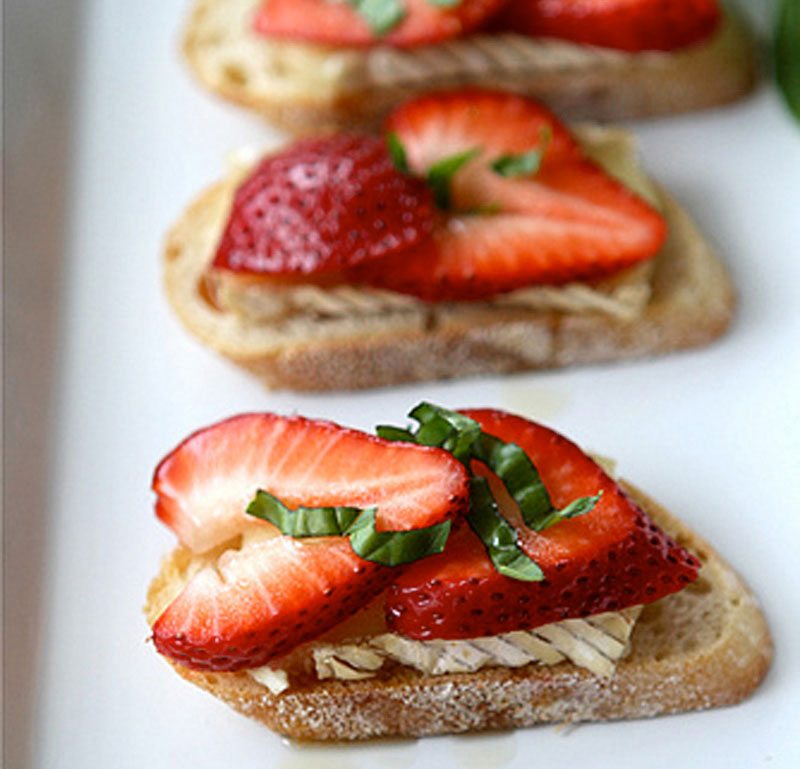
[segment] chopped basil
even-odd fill
[[[416,441],[414,434],[410,431],[405,429],[387,425],[381,425],[376,427],[376,434],[382,439],[390,441],[398,441],[415,443]]]
[[[406,429],[381,427],[379,435],[388,436],[393,431],[404,440],[445,449],[469,467],[471,460],[481,461],[497,475],[519,507],[524,523],[533,530],[539,532],[562,521],[591,512],[600,499],[600,495],[578,498],[560,511],[555,508],[538,471],[531,460],[521,447],[501,440],[484,432],[476,421],[462,414],[423,401],[408,414],[420,424],[415,432]]]
[[[537,148],[524,153],[518,154],[509,154],[498,157],[491,165],[492,169],[498,174],[504,177],[511,178],[521,177],[534,175],[538,172],[542,162],[543,152],[541,149]]]
[[[400,172],[407,175],[411,173],[410,168],[408,164],[406,150],[399,137],[395,132],[389,132],[386,137],[387,144],[392,161],[396,169]]]
[[[461,152],[438,161],[428,169],[426,177],[428,185],[432,189],[435,201],[439,208],[446,210],[450,210],[452,201],[451,191],[452,181],[456,173],[471,160],[481,153],[481,148],[475,147]]]
[[[295,510],[289,510],[278,498],[260,489],[246,510],[248,514],[273,524],[284,534],[298,538],[332,536],[343,535],[362,513],[361,509],[353,507],[325,507],[317,508],[299,507]]]
[[[535,175],[540,169],[547,148],[552,139],[552,128],[548,125],[542,127],[540,131],[540,142],[539,146],[523,153],[501,155],[491,165],[492,169],[501,176],[508,178],[517,178]]]
[[[522,448],[485,433],[478,422],[462,414],[423,401],[408,414],[420,425],[415,430],[384,425],[377,428],[377,434],[385,440],[410,442],[446,450],[469,468],[473,459],[484,463],[497,475],[519,507],[525,525],[538,533],[565,520],[589,513],[596,506],[602,495],[578,498],[559,511],[554,507],[538,471]],[[450,521],[422,529],[378,532],[375,527],[377,508],[332,507],[288,509],[278,498],[261,489],[247,509],[247,513],[276,525],[283,534],[296,537],[347,536],[355,553],[364,559],[388,566],[396,566],[412,562],[443,551],[451,529]],[[470,526],[481,539],[494,566],[502,574],[517,580],[536,581],[544,579],[540,567],[519,548],[515,529],[502,515],[486,478],[472,475],[470,479],[470,508],[467,518]]]
[[[373,507],[365,510],[353,507],[325,507],[317,508],[299,507],[295,510],[290,510],[275,496],[260,489],[246,510],[248,514],[274,524],[283,534],[297,538],[336,536],[347,536],[354,552],[361,558],[387,566],[398,566],[441,552],[445,547],[451,527],[450,521],[422,529],[378,532],[375,527],[377,509]]]
[[[406,16],[404,5],[400,0],[346,0],[366,22],[373,34],[380,36],[387,34],[404,20]]]
[[[522,581],[540,581],[544,579],[543,570],[518,546],[516,531],[501,514],[486,479],[481,477],[472,477],[471,482],[471,500],[470,511],[467,517],[469,525],[482,541],[489,557],[497,571],[505,576]]]
[[[425,528],[402,531],[377,532],[375,528],[376,509],[372,508],[363,513],[350,528],[348,533],[352,549],[359,557],[369,561],[392,567],[412,562],[442,552],[447,542],[451,527],[450,521]]]

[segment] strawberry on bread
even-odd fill
[[[597,279],[654,256],[666,240],[666,225],[661,214],[587,158],[567,129],[549,110],[529,99],[512,94],[472,89],[435,94],[416,99],[398,108],[387,120],[386,130],[402,143],[412,171],[422,174],[445,159],[475,149],[478,154],[453,176],[450,209],[431,234],[404,252],[365,264],[353,274],[371,285],[411,294],[430,301],[480,299],[533,284],[556,284],[585,279]]]
[[[712,0],[397,0],[195,0],[183,41],[184,54],[201,81],[214,92],[251,109],[296,135],[377,125],[401,101],[431,89],[466,86],[507,88],[541,100],[569,119],[618,120],[707,108],[739,98],[752,89],[756,74],[753,39],[741,19]]]
[[[434,210],[432,193],[422,181],[401,173],[393,165],[387,146],[378,136],[343,135],[300,141],[281,152],[263,159],[237,191],[229,218],[214,261],[214,267],[240,273],[285,276],[326,273],[402,251],[424,240],[433,228]]]
[[[579,496],[602,495],[591,512],[540,531],[522,525],[516,529],[519,546],[541,569],[543,580],[530,582],[506,576],[494,568],[478,536],[467,528],[454,535],[443,553],[414,565],[392,583],[386,598],[387,623],[394,631],[416,639],[441,638],[451,639],[498,635],[570,618],[584,617],[656,601],[685,587],[697,578],[698,561],[661,531],[602,468],[569,440],[547,428],[517,416],[494,410],[469,410],[462,413],[478,422],[485,433],[520,447],[535,465],[555,506],[563,508]],[[505,518],[515,520],[514,501],[507,495],[495,493]],[[475,468],[478,475],[492,474],[484,465]]]
[[[246,500],[234,537],[205,554],[180,549],[151,588],[147,610],[156,649],[185,677],[286,734],[314,739],[352,739],[528,725],[547,719],[550,694],[538,682],[559,686],[562,712],[581,718],[594,718],[576,687],[607,678],[600,695],[618,717],[662,712],[654,699],[630,698],[631,675],[661,688],[665,710],[677,701],[683,710],[735,701],[756,686],[769,664],[770,638],[756,605],[736,575],[698,539],[704,565],[668,534],[620,486],[574,444],[548,428],[497,410],[452,411],[423,403],[411,412],[418,428],[379,427],[380,438],[324,423],[267,415],[249,415],[200,431],[170,455],[180,460],[170,472],[185,480],[169,491],[184,516],[202,501],[190,494],[207,475],[205,488],[220,500]],[[636,629],[641,605],[652,605],[662,624],[654,630],[643,611],[643,639],[655,633],[674,635],[683,671],[677,674],[668,653],[651,662]],[[736,664],[730,691],[722,695],[694,670],[700,663],[678,647],[695,634],[704,671]],[[270,448],[270,434],[250,427],[260,419],[279,426],[305,448],[301,453]],[[430,665],[432,657],[477,654],[485,661],[456,674]],[[404,477],[375,493],[367,490],[392,469]],[[473,716],[464,722],[462,698],[472,685]],[[417,471],[424,494],[405,499]],[[213,524],[213,514],[200,506],[195,522]],[[443,685],[459,700],[433,695]],[[392,510],[391,527],[381,517],[381,509]],[[266,688],[278,675],[284,683],[277,689]],[[524,709],[509,706],[523,696]],[[692,590],[699,572],[705,583]]]
[[[271,658],[324,631],[382,591],[390,578],[389,570],[359,556],[342,536],[307,540],[282,536],[276,528],[247,515],[247,505],[259,491],[274,494],[289,506],[339,507],[353,505],[376,508],[375,533],[424,529],[440,525],[458,515],[466,503],[466,471],[444,450],[393,443],[327,422],[264,414],[250,414],[232,418],[191,435],[158,465],[152,486],[157,495],[156,513],[194,553],[202,553],[239,537],[254,525],[264,529],[256,539],[225,550],[219,558],[198,573],[158,619],[153,628],[156,649],[174,659],[198,669],[227,670],[259,666]]]
[[[619,131],[595,127],[572,131],[543,106],[521,95],[472,88],[439,92],[411,100],[393,111],[381,135],[339,134],[293,143],[246,169],[238,169],[190,208],[168,239],[165,257],[167,294],[186,325],[204,341],[274,385],[303,389],[345,389],[470,374],[530,369],[639,356],[708,342],[724,330],[732,315],[733,297],[728,276],[686,214],[642,172],[631,138]]]
[[[450,0],[446,3],[427,0],[376,0],[348,2],[330,2],[326,0],[269,0],[261,5],[255,18],[255,31],[266,37],[303,41],[336,46],[359,46],[390,45],[403,48],[440,43],[468,33],[482,26],[507,0]]]

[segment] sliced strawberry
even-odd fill
[[[153,626],[153,637],[157,651],[184,665],[197,669],[228,671],[259,666],[323,632],[349,616],[383,590],[393,573],[392,569],[362,560],[354,553],[346,539],[338,537],[301,540],[279,536],[235,550],[226,551],[215,566],[207,567],[194,576],[180,595],[168,607]]]
[[[466,503],[467,479],[465,468],[444,450],[391,442],[328,422],[266,414],[249,414],[235,417],[195,433],[162,460],[155,472],[153,488],[157,494],[156,513],[177,535],[181,542],[195,552],[204,552],[235,537],[254,519],[244,511],[260,488],[271,493],[290,508],[332,506],[378,507],[377,524],[378,530],[403,530],[432,526],[457,514]]]
[[[479,299],[534,284],[553,284],[601,277],[655,255],[667,237],[665,221],[654,209],[586,158],[568,131],[548,109],[525,97],[499,92],[464,90],[423,96],[398,108],[388,119],[386,130],[397,134],[406,148],[409,165],[421,174],[439,160],[473,148],[481,148],[481,154],[455,175],[452,188],[453,210],[426,240],[398,255],[374,261],[350,271],[351,279],[433,301]],[[544,154],[536,175],[513,178],[502,176],[490,167],[500,156],[524,154],[539,147]]]
[[[393,164],[385,142],[376,136],[338,135],[329,137],[298,141],[283,151],[265,158],[236,192],[231,212],[213,263],[214,267],[241,273],[281,276],[328,272],[397,253],[426,239],[434,226],[432,194],[424,182],[399,172]]]
[[[370,25],[365,14],[360,14],[351,2],[331,2],[327,0],[269,0],[263,3],[256,17],[255,26],[257,32],[269,37],[308,41],[336,46],[370,46],[382,43],[399,47],[410,47],[440,42],[463,35],[479,27],[508,0],[464,0],[449,4],[432,2],[428,0],[386,0],[385,6],[396,5],[399,11],[382,31]]]
[[[603,493],[593,512],[561,522],[539,533],[521,526],[518,511],[507,508],[508,500],[499,495],[504,514],[518,527],[520,547],[543,569],[545,581],[525,582],[503,576],[494,569],[480,540],[466,526],[452,536],[444,553],[414,564],[396,579],[388,591],[386,600],[387,622],[396,632],[418,639],[440,638],[451,639],[485,636],[525,629],[568,618],[577,618],[651,602],[680,589],[696,578],[700,563],[659,529],[600,467],[571,442],[551,430],[524,419],[491,409],[463,412],[479,422],[487,433],[522,447],[536,466],[557,509],[579,497]]]
[[[717,0],[511,0],[496,20],[498,27],[528,35],[560,38],[578,43],[618,49],[631,52],[650,50],[669,51],[701,42],[712,34],[721,18]]]

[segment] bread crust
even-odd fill
[[[501,66],[478,74],[465,70],[436,73],[412,83],[353,85],[334,94],[321,95],[294,82],[289,94],[265,81],[256,55],[251,62],[239,55],[245,47],[256,53],[261,40],[251,29],[251,17],[261,0],[196,0],[188,17],[182,43],[184,57],[200,82],[219,96],[254,111],[281,128],[293,134],[375,127],[397,103],[429,90],[472,85],[511,90],[542,100],[566,119],[622,120],[692,111],[722,105],[740,98],[752,90],[757,80],[757,62],[753,37],[742,20],[728,11],[711,39],[675,53],[649,52],[628,55],[596,48],[597,56],[574,55],[589,48],[558,41],[546,41],[542,46],[560,58],[549,61],[546,54],[528,67],[505,69]],[[288,82],[291,74],[279,73]]]
[[[498,306],[482,303],[451,303],[371,317],[323,319],[312,318],[283,324],[255,323],[213,306],[204,289],[204,274],[226,220],[231,192],[230,181],[211,187],[192,204],[168,235],[164,261],[165,293],[184,324],[199,339],[235,363],[253,372],[269,387],[302,391],[347,390],[474,375],[536,370],[641,357],[707,344],[722,334],[730,324],[735,308],[735,293],[728,274],[685,211],[663,192],[664,212],[672,234],[656,262],[651,297],[639,318],[625,320],[597,312],[580,314]]]
[[[627,484],[625,488],[660,526],[699,557],[704,566],[697,584],[646,607],[633,633],[631,655],[619,662],[614,677],[602,679],[566,661],[552,667],[533,665],[515,669],[491,668],[472,673],[429,676],[399,665],[367,681],[309,681],[275,696],[245,673],[206,673],[170,663],[182,677],[282,735],[300,740],[346,741],[385,737],[405,737],[527,727],[543,723],[562,723],[640,718],[735,704],[749,695],[763,679],[772,660],[773,646],[766,620],[752,592],[738,575],[701,537],[640,491]],[[165,594],[192,563],[189,552],[180,548],[168,558],[150,588],[145,611],[151,626],[157,617]]]

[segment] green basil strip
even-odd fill
[[[436,204],[442,209],[449,210],[451,206],[451,186],[453,178],[458,171],[471,160],[478,156],[482,152],[481,148],[472,148],[440,160],[429,168],[427,174],[427,182],[432,190]]]
[[[346,0],[366,22],[373,34],[381,36],[387,34],[404,20],[406,16],[404,5],[401,0]]]
[[[428,4],[433,6],[447,8],[451,8],[456,7],[461,4],[461,0],[427,0]]]
[[[492,169],[501,176],[508,178],[515,178],[535,175],[540,169],[546,151],[552,139],[553,134],[551,125],[541,126],[539,133],[540,141],[539,146],[523,153],[517,154],[509,154],[498,157],[491,165]]]
[[[519,507],[524,521],[529,527],[537,531],[541,530],[541,524],[553,511],[553,506],[548,493],[539,473],[524,450],[516,444],[504,442],[493,436],[483,433],[473,447],[473,456],[487,465],[501,480],[508,491]]]
[[[542,569],[517,545],[517,533],[501,514],[485,478],[473,477],[470,482],[471,486],[471,505],[467,519],[470,526],[482,541],[489,557],[496,570],[505,576],[522,581],[541,581],[545,578]]]
[[[283,534],[298,538],[313,537],[337,536],[346,534],[350,527],[362,513],[361,509],[353,507],[330,507],[314,508],[300,507],[295,510],[289,510],[278,498],[260,489],[246,510],[248,514],[275,525]]]
[[[352,549],[362,559],[392,567],[406,564],[443,551],[447,542],[451,527],[451,521],[422,529],[403,531],[379,532],[375,530],[376,508],[370,508],[363,513],[350,528],[348,533]]]
[[[601,498],[603,492],[601,491],[596,495],[589,497],[584,497],[577,499],[561,510],[553,510],[541,523],[537,531],[542,531],[559,522],[586,514],[592,511]]]
[[[398,441],[416,443],[416,437],[410,430],[388,425],[380,425],[376,427],[376,434],[382,439],[390,441]]]
[[[800,120],[800,0],[783,0],[779,12],[775,38],[774,49],[775,74],[778,85],[789,108],[797,119]]]
[[[410,412],[409,416],[419,422],[420,426],[415,435],[415,440],[423,445],[441,447],[453,454],[459,460],[467,464],[472,456],[472,449],[482,432],[480,426],[476,421],[457,412],[448,410],[426,402],[422,402]]]
[[[542,149],[537,148],[524,153],[515,155],[511,154],[500,156],[491,164],[492,170],[499,175],[508,178],[515,178],[535,175],[540,169],[544,153]]]
[[[399,137],[395,132],[391,132],[386,135],[387,146],[393,164],[398,171],[404,174],[410,174],[411,172],[408,163],[406,150]]]

